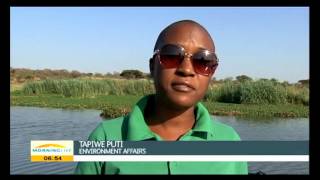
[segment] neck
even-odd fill
[[[174,139],[182,135],[193,127],[195,121],[194,106],[190,107],[182,108],[173,107],[165,103],[155,96],[151,98],[147,105],[148,109],[146,109],[145,113],[146,117],[146,121],[148,125],[151,130],[157,133],[161,136],[161,133],[166,134]],[[170,140],[170,137],[166,138]]]

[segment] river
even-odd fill
[[[72,174],[77,163],[62,163],[30,162],[30,140],[86,140],[89,134],[102,120],[99,116],[100,111],[96,110],[68,110],[48,108],[29,107],[11,106],[10,115],[10,174]],[[254,120],[255,119],[239,118],[228,116],[213,116],[219,121],[232,126],[238,133],[242,140],[309,140],[309,119],[305,118],[283,119],[279,118]],[[249,172],[254,173],[261,171],[267,174],[309,174],[309,162],[249,162]]]

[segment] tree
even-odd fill
[[[278,80],[274,78],[271,78],[270,81],[275,84],[279,83],[278,82]]]
[[[57,77],[62,78],[69,78],[70,77],[69,72],[65,69],[61,69],[56,71]]]
[[[152,77],[150,73],[145,73],[144,76],[145,78],[152,79]]]
[[[252,78],[248,77],[250,76],[243,75],[239,75],[241,76],[236,76],[236,80],[240,82],[251,81],[252,81]]]
[[[291,84],[287,81],[282,82],[282,85],[285,86],[285,87],[290,85]]]
[[[33,75],[26,75],[25,79],[28,80],[30,80],[34,78]]]
[[[100,73],[95,73],[94,76],[97,77],[102,77],[104,76]]]
[[[71,73],[71,77],[74,78],[80,77],[81,75],[81,73],[77,71],[73,70]]]
[[[259,81],[268,81],[268,79],[264,78],[260,78]]]
[[[128,79],[130,79],[143,78],[144,76],[143,72],[142,72],[138,70],[125,70],[121,72],[120,76],[124,77]]]
[[[108,72],[109,73],[104,74],[105,77],[112,77],[112,73]]]
[[[306,80],[299,80],[298,83],[304,86],[309,86],[309,79],[304,79]]]

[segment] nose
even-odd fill
[[[195,73],[192,63],[190,56],[185,56],[178,68],[177,67],[176,73],[177,75],[184,76],[194,76],[195,74]]]

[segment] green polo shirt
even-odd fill
[[[76,174],[248,174],[248,169],[247,162],[79,162],[75,171]],[[150,130],[145,121],[143,116],[148,100],[153,95],[149,95],[142,98],[133,108],[129,115],[110,120],[103,121],[98,126],[89,136],[89,140],[101,141],[110,140],[136,141],[149,140],[162,141],[161,137]],[[179,141],[239,141],[240,139],[238,135],[233,128],[212,119],[206,108],[199,102],[196,106],[196,122],[194,127],[185,134],[179,138]]]

